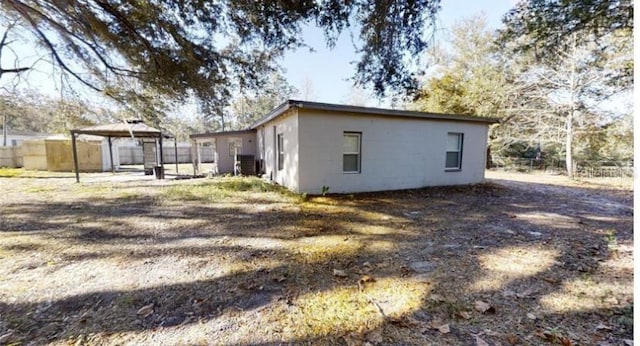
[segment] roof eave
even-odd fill
[[[288,110],[292,108],[315,110],[320,110],[332,112],[347,112],[361,114],[371,114],[385,116],[391,116],[438,121],[457,121],[479,123],[483,123],[489,125],[501,122],[497,118],[451,114],[442,114],[413,111],[399,110],[343,105],[294,100],[288,100],[274,109],[268,114],[253,124],[250,128],[254,129],[276,118]]]

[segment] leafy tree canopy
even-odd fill
[[[519,40],[519,48],[527,50],[532,49],[541,55],[551,55],[558,50],[563,50],[566,46],[567,38],[573,35],[589,38],[593,35],[597,37],[603,37],[618,31],[633,31],[633,0],[527,0],[520,2],[502,18],[506,28],[501,31],[501,38],[503,42]]]
[[[370,85],[380,96],[391,90],[412,90],[416,87],[409,61],[426,47],[425,26],[439,9],[439,0],[384,0],[378,1],[358,0],[352,1],[330,0],[319,1],[191,0],[66,0],[3,0],[0,5],[3,17],[18,21],[32,33],[40,44],[51,54],[52,60],[58,67],[91,88],[114,97],[110,86],[113,80],[135,78],[145,86],[179,99],[195,96],[204,108],[219,115],[235,90],[259,88],[275,67],[274,59],[287,50],[304,46],[300,27],[305,24],[315,24],[323,29],[329,46],[335,43],[340,33],[351,27],[358,28],[361,45],[358,49],[361,59],[356,65],[356,81],[364,85]],[[81,71],[92,71],[89,76]]]

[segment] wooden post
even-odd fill
[[[164,169],[163,150],[163,138],[162,133],[159,138],[159,145],[160,149],[159,150],[160,156],[159,160],[161,169],[160,178],[160,179],[164,179]]]
[[[178,158],[177,141],[177,137],[174,137],[174,150],[175,156],[176,174],[180,173],[179,172],[178,164]]]
[[[194,143],[196,150],[196,159],[195,172],[197,172],[197,174],[200,174],[201,166],[201,147],[199,143],[194,138]]]
[[[71,130],[72,142],[72,147],[74,164],[75,170],[76,182],[78,183],[80,182],[79,177],[79,169],[77,153],[76,139],[76,135],[73,130],[72,132]]]
[[[112,146],[112,141],[110,136],[108,136],[109,155],[110,159],[110,164],[111,172],[113,175],[114,171],[113,157]]]

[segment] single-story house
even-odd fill
[[[23,141],[28,140],[32,140],[43,139],[53,135],[46,133],[41,133],[30,131],[23,131],[7,129],[7,136],[5,140],[4,135],[4,131],[0,130],[0,146],[8,146],[12,147],[20,146]]]
[[[494,119],[469,116],[386,109],[290,100],[283,103],[242,133],[242,153],[255,152],[259,170],[265,178],[284,186],[295,192],[317,194],[324,192],[344,193],[405,189],[441,185],[454,185],[478,183],[484,181],[488,126],[498,121]],[[234,136],[239,137],[239,133],[223,133],[195,135],[191,138],[227,138],[227,146],[217,142],[216,149],[222,162],[222,151],[230,150],[226,158],[233,159],[229,137]]]
[[[192,146],[195,170],[199,172],[201,163],[205,161],[214,163],[214,170],[216,174],[235,173],[237,155],[248,156],[255,166],[256,150],[257,150],[256,141],[256,131],[252,129],[246,130],[218,132],[210,133],[194,134],[190,135],[192,142]]]

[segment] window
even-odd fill
[[[361,133],[345,132],[343,136],[343,173],[360,173],[361,169],[360,165],[361,163]]]
[[[236,156],[236,150],[237,148],[237,153],[238,155],[242,154],[242,138],[237,137],[233,137],[228,139],[229,151],[229,156],[233,158],[235,154]]]
[[[284,139],[283,134],[278,134],[277,137],[277,143],[278,163],[278,170],[282,170],[284,166]]]
[[[447,138],[446,155],[446,159],[445,170],[460,170],[461,168],[462,151],[463,143],[463,133],[448,133]]]

